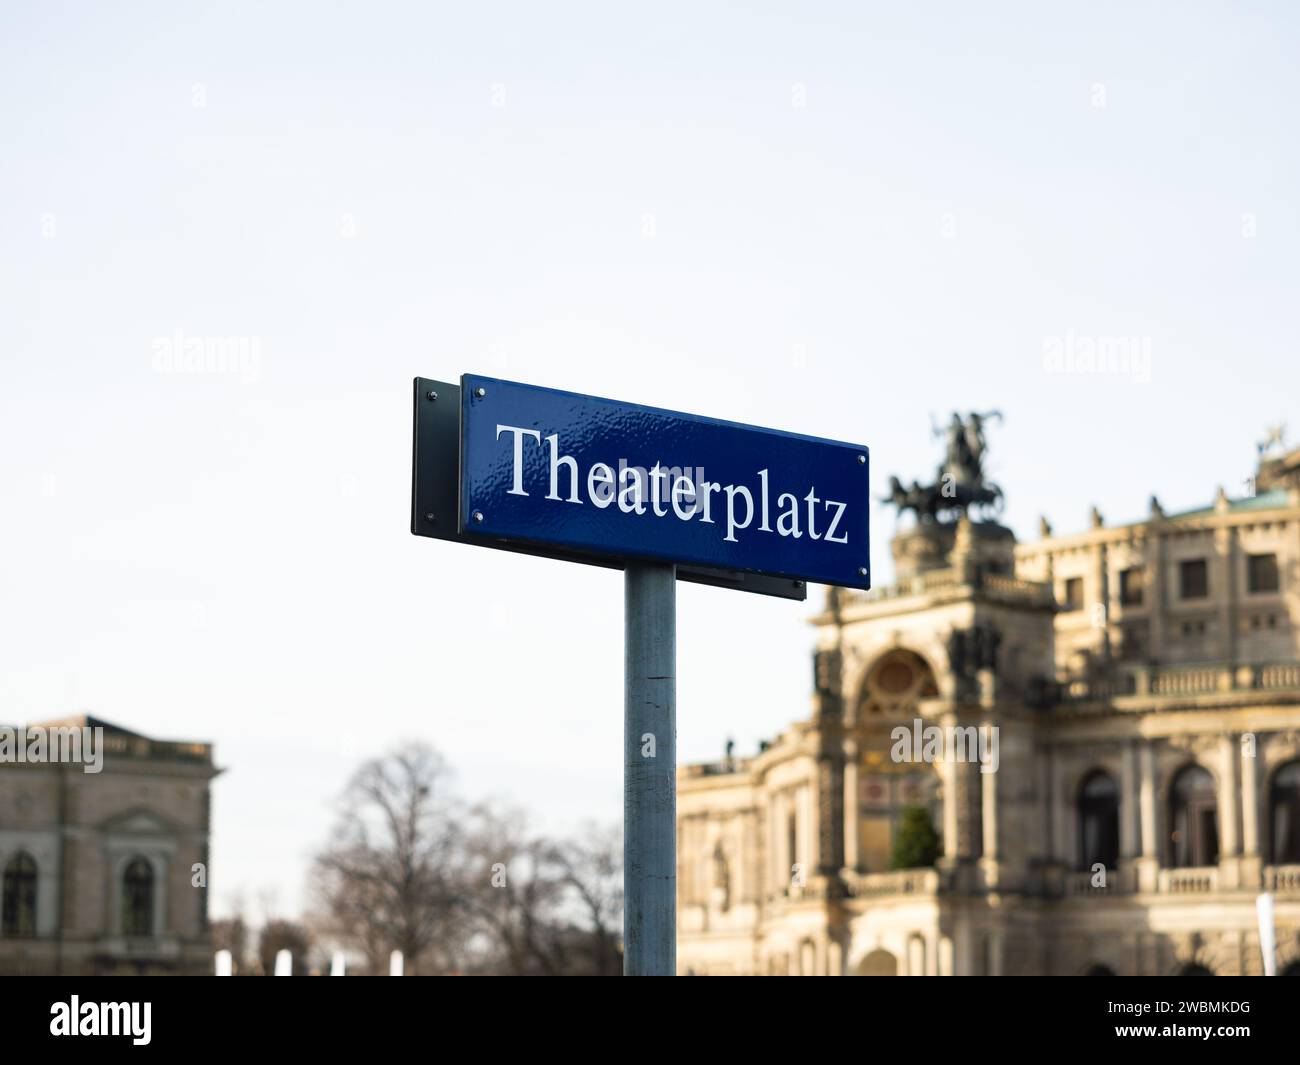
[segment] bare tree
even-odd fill
[[[388,950],[401,949],[411,973],[424,968],[443,972],[458,969],[469,929],[463,921],[464,878],[462,805],[448,793],[449,770],[441,756],[426,744],[404,744],[386,756],[366,762],[353,777],[342,798],[341,814],[329,847],[315,858],[317,890],[338,931],[353,938],[371,959],[372,971],[381,972]]]
[[[524,975],[617,974],[622,901],[622,850],[619,830],[589,827],[580,839],[558,842],[532,835],[519,811],[486,805],[470,808],[449,794],[447,765],[432,747],[408,744],[361,766],[342,795],[340,816],[328,846],[315,858],[318,933],[353,944],[367,954],[372,972],[384,972],[389,951],[400,948],[411,971],[475,971]]]
[[[274,973],[276,954],[283,949],[289,950],[292,958],[292,972],[295,976],[308,974],[311,943],[310,934],[303,926],[289,920],[271,919],[263,926],[259,939],[258,953],[263,975],[270,975]]]
[[[554,847],[546,841],[529,837],[523,817],[515,811],[476,810],[468,850],[471,878],[466,900],[484,938],[489,968],[511,975],[560,975],[566,970],[565,945],[555,934],[556,918],[563,899],[563,873]]]
[[[492,971],[518,975],[616,975],[620,970],[619,947],[622,906],[622,840],[620,830],[588,826],[581,839],[559,842],[531,835],[517,811],[476,810],[469,841],[470,867],[473,872],[468,900],[486,948],[485,965]]]
[[[588,824],[579,839],[561,842],[556,850],[564,882],[581,912],[581,924],[590,937],[588,974],[598,976],[621,975],[620,946],[624,898],[623,887],[623,840],[621,827]]]

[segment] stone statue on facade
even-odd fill
[[[725,852],[720,841],[715,846],[712,858],[713,866],[713,880],[714,902],[718,909],[725,911],[729,909],[731,898],[729,865]]]
[[[990,623],[982,622],[964,630],[956,629],[950,630],[946,643],[950,670],[958,679],[971,679],[980,670],[997,671],[998,654],[1002,639],[1000,631]]]

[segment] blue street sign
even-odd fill
[[[517,544],[543,545],[586,556],[627,560],[653,560],[869,589],[869,464],[867,447],[466,374],[461,382],[459,533]]]

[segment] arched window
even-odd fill
[[[122,909],[123,934],[127,936],[151,936],[153,932],[154,900],[154,872],[149,862],[142,857],[136,857],[129,862],[123,874]]]
[[[927,837],[935,835],[934,828],[944,823],[939,775],[923,756],[924,745],[897,752],[894,731],[901,724],[910,735],[920,736],[925,726],[913,726],[920,717],[920,702],[938,696],[938,687],[932,668],[919,654],[905,648],[894,648],[885,652],[870,666],[863,681],[857,713],[859,724],[866,728],[858,769],[857,803],[846,806],[846,820],[854,814],[856,823],[849,822],[849,832],[856,835],[857,869],[870,873],[933,864],[925,846],[900,866],[900,848],[908,851],[913,830],[921,827],[924,819],[914,807],[921,807],[928,815]]]
[[[1174,867],[1196,867],[1217,865],[1219,853],[1215,780],[1205,768],[1193,765],[1185,768],[1174,779],[1170,797],[1170,864]]]
[[[3,901],[0,919],[0,931],[4,936],[29,937],[36,935],[36,913],[37,867],[33,857],[20,851],[6,864],[3,874]]]
[[[926,943],[924,937],[917,933],[913,933],[909,938],[907,946],[907,955],[908,975],[915,976],[926,976]]]
[[[1300,761],[1293,761],[1281,767],[1274,776],[1270,794],[1272,862],[1276,864],[1300,864]]]
[[[1079,868],[1086,871],[1099,862],[1109,871],[1117,867],[1119,855],[1119,816],[1120,794],[1116,781],[1107,773],[1098,769],[1088,775],[1080,788],[1078,798],[1078,810],[1080,830]]]

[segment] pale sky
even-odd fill
[[[1153,490],[1169,510],[1207,503],[1220,483],[1239,495],[1266,425],[1299,418],[1297,16],[1290,4],[1137,4],[454,4],[5,4],[0,30],[0,722],[89,712],[157,737],[213,741],[225,774],[214,783],[212,901],[218,916],[238,890],[298,912],[310,855],[328,835],[332,802],[359,761],[408,738],[431,741],[455,764],[464,794],[513,801],[547,831],[621,817],[621,578],[617,573],[411,537],[408,531],[411,379],[474,372],[870,445],[873,487],[934,474],[930,416],[1000,408],[989,459],[1019,536],[1035,537],[1040,512],[1061,532],[1083,528],[1094,501],[1112,522],[1139,519]],[[717,758],[730,734],[743,754],[808,712],[814,587],[805,605],[686,585],[679,590],[678,750],[684,761]],[[165,346],[181,338],[246,337],[259,358],[240,372],[166,373]],[[1048,350],[1131,337],[1149,373],[1047,373]],[[877,583],[888,582],[893,514],[876,506],[872,549]]]

